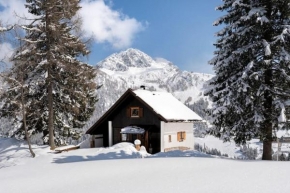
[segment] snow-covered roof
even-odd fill
[[[166,92],[158,92],[145,90],[141,89],[140,89],[132,91],[136,94],[137,98],[138,97],[150,106],[155,112],[163,117],[167,120],[170,121],[199,121],[203,119],[190,109],[177,99],[171,94]]]
[[[128,96],[132,96],[149,107],[149,109],[153,111],[160,119],[166,122],[185,122],[202,121],[202,118],[178,100],[171,94],[166,92],[153,92],[146,90],[141,89],[137,90],[128,89],[117,101],[89,130],[87,130],[86,134],[94,134],[94,130],[96,130],[103,121],[108,120],[109,115],[111,115],[113,111],[121,105],[128,97]]]
[[[120,133],[123,134],[141,134],[145,133],[145,130],[142,128],[135,126],[128,126],[124,128],[122,128]]]

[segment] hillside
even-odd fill
[[[113,54],[97,64],[96,66],[97,72],[97,76],[96,80],[97,84],[103,86],[97,92],[99,100],[97,104],[94,114],[83,129],[84,133],[91,125],[95,123],[100,116],[113,105],[116,100],[129,88],[138,88],[142,85],[145,85],[147,90],[152,90],[168,92],[172,93],[173,95],[192,109],[202,117],[206,119],[206,116],[204,110],[208,108],[209,102],[208,98],[203,95],[204,89],[206,86],[206,82],[213,77],[213,75],[183,71],[181,70],[171,62],[161,58],[154,59],[143,52],[132,48],[122,52]],[[10,121],[6,119],[2,119],[0,122],[0,134],[5,135],[10,127]],[[33,140],[33,142],[39,142],[39,137],[36,136]],[[79,141],[85,140],[87,136],[83,136]]]
[[[138,88],[142,85],[146,86],[146,89],[150,90],[170,92],[181,101],[187,105],[202,117],[206,117],[204,110],[208,107],[209,103],[208,98],[203,95],[205,85],[207,81],[213,77],[213,75],[207,74],[190,72],[181,70],[171,62],[161,58],[154,59],[143,52],[132,48],[122,52],[113,54],[97,64],[96,66],[98,73],[96,81],[99,85],[104,85],[98,92],[99,101],[97,104],[95,113],[88,125],[90,125],[100,117],[108,108],[112,106],[117,99],[129,88]]]

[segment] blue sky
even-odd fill
[[[161,57],[171,61],[181,69],[190,71],[208,73],[213,73],[211,66],[206,63],[213,57],[214,48],[213,44],[217,39],[213,36],[221,27],[213,27],[212,23],[224,13],[214,10],[218,5],[222,4],[222,0],[82,0],[81,3],[82,8],[80,14],[83,18],[83,26],[84,34],[88,37],[94,36],[95,42],[92,47],[92,53],[90,54],[88,63],[94,65],[98,62],[104,59],[113,53],[121,51],[131,47],[139,49],[154,58]],[[19,15],[29,17],[34,17],[29,15],[24,7],[25,0],[0,0],[0,17],[3,24],[15,23],[19,22],[19,18],[15,16],[15,12]],[[3,49],[0,44],[0,58]]]
[[[128,0],[113,0],[112,9],[120,11],[124,14],[137,20],[143,23],[149,23],[144,30],[138,33],[135,37],[130,47],[137,48],[153,57],[162,57],[172,62],[179,67],[184,70],[207,73],[213,73],[212,67],[206,63],[213,57],[214,48],[213,44],[216,40],[213,34],[221,28],[217,27],[213,27],[212,23],[223,14],[219,11],[215,11],[215,7],[221,4],[222,2],[218,0],[148,0],[144,1]],[[92,48],[92,52],[89,58],[89,63],[94,64],[111,54],[117,51],[126,49],[115,49],[111,46],[106,44],[95,44]]]

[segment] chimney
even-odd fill
[[[145,90],[146,87],[143,85],[141,85],[140,88],[141,89]]]

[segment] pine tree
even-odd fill
[[[27,129],[27,124],[26,120],[27,114],[27,109],[26,107],[29,102],[29,99],[27,99],[29,81],[25,81],[25,77],[27,76],[27,71],[29,67],[25,61],[18,60],[19,58],[17,57],[18,53],[23,51],[21,46],[21,41],[19,41],[20,45],[16,53],[13,58],[14,64],[9,71],[2,72],[1,77],[4,79],[2,80],[10,86],[5,88],[4,87],[4,91],[0,93],[0,100],[4,104],[1,104],[0,111],[0,117],[14,117],[12,125],[13,127],[9,134],[17,138],[25,139],[27,141],[29,150],[32,156],[35,157],[35,154],[32,149],[31,144],[30,138],[31,134]],[[17,136],[18,133],[23,133],[23,135]],[[16,130],[12,129],[16,128]]]
[[[79,8],[79,0],[27,0],[26,6],[31,14],[36,16],[29,25],[21,26],[27,32],[23,39],[25,49],[19,53],[17,57],[28,63],[30,70],[25,80],[30,82],[28,97],[30,100],[28,107],[27,126],[29,131],[33,133],[43,133],[43,139],[46,144],[48,141],[52,149],[57,145],[65,144],[70,139],[77,139],[81,136],[77,128],[81,128],[90,117],[94,110],[94,105],[97,101],[95,92],[96,88],[94,81],[96,75],[93,67],[80,61],[81,57],[90,54],[85,45],[77,34],[78,30],[79,20],[74,19]]]
[[[224,0],[223,4],[216,9],[227,12],[227,14],[216,21],[213,25],[224,25],[223,29],[217,33],[218,39],[216,45],[215,57],[210,62],[214,67],[216,75],[211,82],[207,93],[213,101],[213,107],[210,112],[213,126],[208,132],[227,141],[233,138],[236,143],[243,144],[255,137],[260,137],[263,141],[263,160],[272,160],[272,142],[273,138],[272,134],[273,130],[282,129],[285,122],[285,109],[287,100],[290,98],[289,92],[290,74],[289,64],[290,56],[290,0]]]
[[[4,73],[7,68],[8,64],[7,63],[8,57],[6,56],[2,57],[4,58],[0,58],[0,93],[0,97],[5,93],[4,78],[6,74]],[[5,39],[7,32],[8,32],[14,28],[14,26],[12,25],[8,26],[4,26],[0,19],[0,46],[5,40]],[[3,119],[2,120],[0,115],[0,135],[2,135],[6,136],[7,134],[8,133],[6,128],[10,126],[9,120],[5,118]],[[3,104],[3,101],[0,100],[0,108]]]

